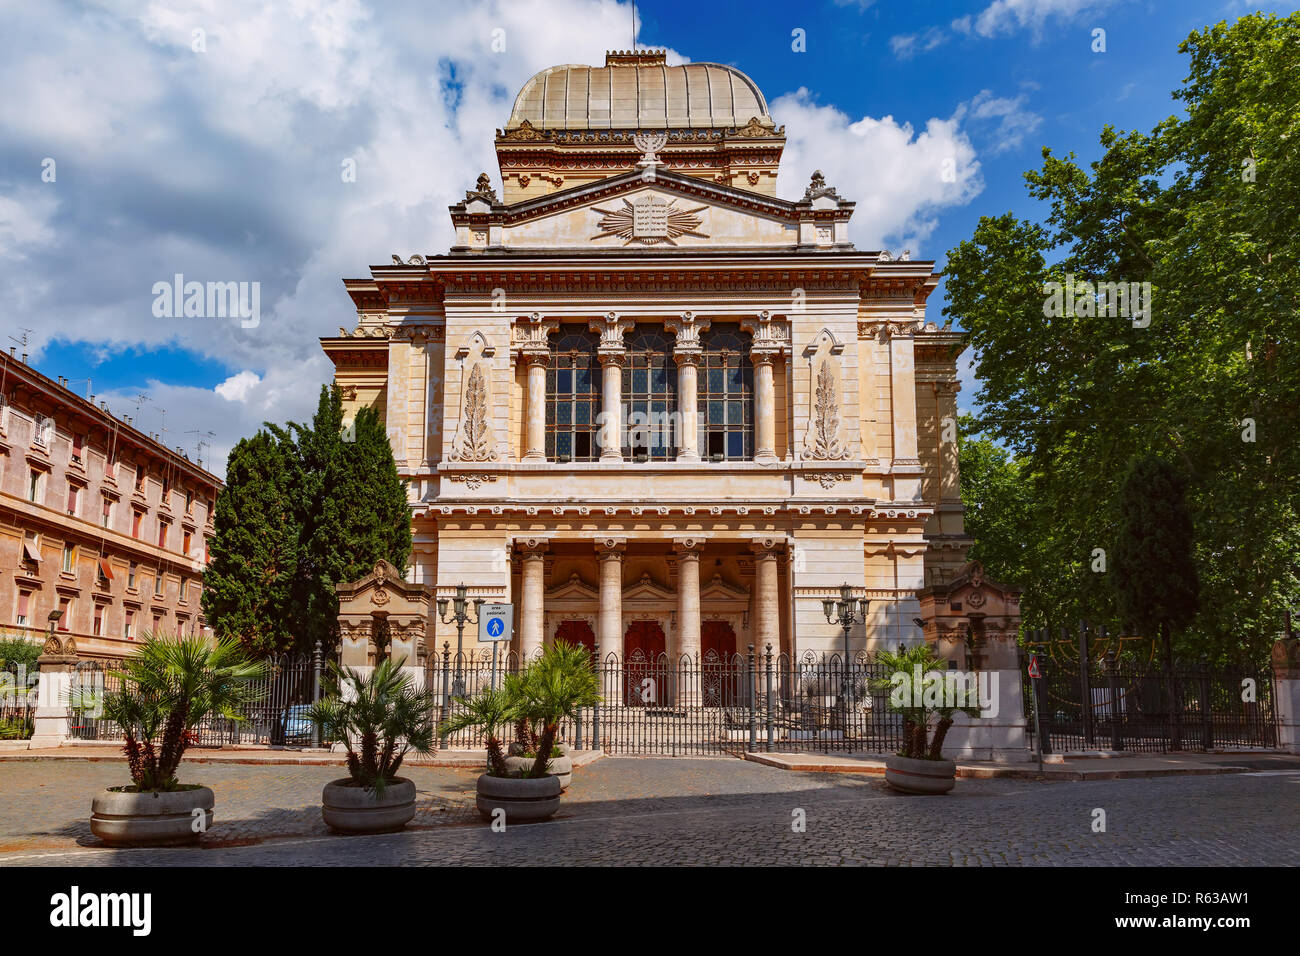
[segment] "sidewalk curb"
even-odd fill
[[[968,779],[1018,779],[1022,780],[1078,782],[1096,780],[1134,779],[1176,776],[1195,776],[1244,773],[1250,772],[1250,768],[1227,765],[1220,766],[1201,764],[1185,767],[1141,768],[1124,769],[1111,767],[1103,769],[1075,769],[1056,765],[1059,769],[1046,767],[1041,775],[1036,768],[999,765],[958,763],[956,777]],[[855,760],[844,758],[818,763],[798,763],[782,758],[804,756],[747,752],[743,755],[745,760],[791,772],[850,773],[884,777],[885,769],[883,760]]]
[[[346,766],[345,754],[319,753],[295,755],[279,751],[263,756],[258,752],[239,751],[223,753],[187,753],[181,763],[200,764],[226,764],[260,766]],[[0,752],[0,764],[8,762],[125,762],[125,755],[110,753],[76,753],[77,748],[67,748],[68,753],[20,751]],[[481,751],[450,751],[427,758],[406,759],[403,766],[453,769],[485,769],[486,759]],[[574,768],[584,767],[605,756],[602,751],[582,751],[571,754]]]

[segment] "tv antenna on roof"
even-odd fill
[[[29,336],[34,330],[26,328],[20,330],[21,332],[21,336],[17,337],[10,335],[9,338],[23,347],[26,348],[28,345]]]
[[[213,431],[203,431],[197,428],[186,431],[187,434],[196,436],[196,461],[199,468],[204,467],[204,450],[211,447],[211,442],[209,439],[216,437]]]

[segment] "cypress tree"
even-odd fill
[[[337,641],[337,584],[362,577],[382,558],[404,572],[411,548],[410,516],[405,484],[398,475],[388,438],[374,408],[361,409],[354,422],[345,424],[338,389],[324,386],[311,425],[291,422],[282,427],[267,423],[267,431],[240,442],[230,457],[226,489],[218,499],[204,605],[210,623],[218,634],[235,634],[259,655],[291,649],[308,652],[319,639],[328,653]]]
[[[227,466],[226,486],[217,499],[202,601],[206,619],[218,637],[235,637],[254,654],[265,656],[288,649],[294,642],[297,605],[292,589],[300,561],[300,531],[292,486],[293,447],[269,432],[260,431],[251,438],[241,440],[232,451]]]

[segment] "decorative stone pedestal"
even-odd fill
[[[1272,653],[1272,662],[1277,694],[1275,704],[1278,723],[1278,747],[1290,753],[1300,754],[1300,639],[1282,639],[1275,643]]]
[[[36,660],[39,667],[37,708],[34,717],[34,732],[29,744],[30,749],[56,748],[62,746],[70,735],[71,715],[70,703],[77,656],[75,641],[70,637],[63,640],[52,634],[47,637],[42,655]]]

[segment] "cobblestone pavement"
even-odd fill
[[[187,765],[181,778],[211,785],[217,796],[216,823],[199,849],[109,850],[88,834],[89,799],[99,787],[120,784],[124,767],[114,764],[13,762],[0,765],[0,864],[128,865],[669,864],[704,865],[827,864],[934,865],[1300,865],[1300,774],[1289,772],[1062,783],[964,779],[948,797],[920,798],[894,795],[877,776],[795,773],[731,759],[606,758],[578,771],[555,820],[494,833],[473,812],[474,771],[413,768],[421,803],[415,822],[402,833],[370,838],[328,835],[319,816],[319,788],[340,771],[325,767]],[[1106,833],[1092,832],[1096,808],[1106,812]],[[807,819],[805,833],[791,826],[800,815]]]

